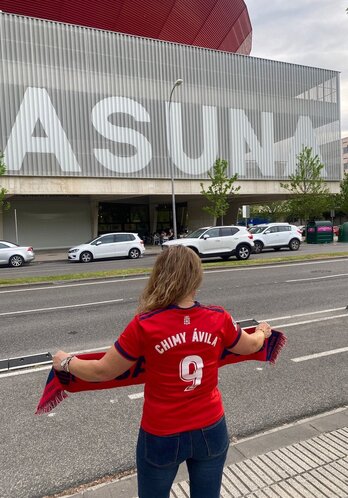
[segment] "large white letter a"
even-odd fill
[[[62,170],[66,172],[79,172],[81,169],[73,152],[70,144],[63,129],[46,89],[40,88],[28,87],[25,93],[9,138],[4,154],[5,163],[9,171],[20,170],[24,159],[27,153],[37,153],[54,154]],[[35,127],[38,120],[45,132],[46,136],[42,137],[37,137],[33,136]]]

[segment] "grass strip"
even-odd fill
[[[130,268],[126,269],[88,272],[49,276],[43,276],[0,279],[0,286],[4,286],[30,284],[47,283],[65,281],[70,281],[94,279],[112,278],[116,277],[121,278],[134,275],[145,275],[151,273],[151,268]],[[298,255],[289,257],[285,256],[262,259],[257,260],[253,259],[245,261],[233,260],[214,262],[204,262],[203,267],[205,270],[213,268],[227,268],[251,266],[258,266],[268,264],[273,264],[291,262],[328,259],[344,257],[348,257],[348,252],[343,252],[339,253],[332,253],[314,254]]]

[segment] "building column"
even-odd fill
[[[240,206],[240,201],[234,200],[230,203],[230,206],[228,212],[224,217],[224,225],[236,225],[236,224],[238,220],[238,210]]]
[[[97,201],[92,201],[90,202],[91,222],[91,237],[94,238],[98,236],[98,226],[99,202]]]
[[[157,209],[158,205],[157,202],[151,202],[150,198],[149,205],[149,230],[151,235],[153,235],[157,230],[157,217],[158,213]]]
[[[3,211],[1,207],[0,208],[0,238],[1,240],[4,239],[4,224],[3,226],[4,222]]]

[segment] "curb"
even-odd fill
[[[231,443],[225,465],[225,475],[230,473],[231,469],[237,464],[243,465],[244,460],[249,463],[252,459],[265,454],[269,454],[283,448],[285,453],[286,448],[299,445],[327,433],[348,428],[348,405],[327,412],[309,417],[260,433],[243,438],[238,441]],[[65,498],[110,498],[114,497],[133,498],[137,497],[136,473],[112,480],[107,482],[82,485],[74,490],[66,491],[70,494],[61,493],[53,496]],[[187,486],[187,477],[186,467],[182,465],[174,482],[171,498],[189,496],[182,492]],[[249,496],[253,496],[250,490],[247,494],[226,494],[222,496]],[[343,486],[348,484],[345,478]],[[177,490],[178,494],[173,490]],[[324,496],[320,494],[316,496]]]

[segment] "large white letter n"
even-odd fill
[[[79,172],[81,169],[74,154],[54,108],[50,98],[46,89],[40,88],[28,87],[25,93],[14,124],[6,147],[4,153],[4,157],[8,170],[20,170],[24,159],[27,153],[46,154],[54,154],[62,170],[66,172]],[[42,137],[33,136],[36,124],[39,121],[46,135]]]

